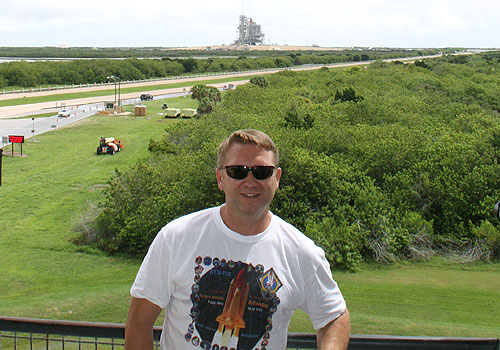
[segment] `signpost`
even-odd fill
[[[19,143],[20,145],[20,154],[22,157],[22,145],[24,142],[24,136],[9,135],[9,142],[12,143],[12,156],[14,156],[14,143]]]

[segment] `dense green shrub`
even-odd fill
[[[363,231],[359,225],[355,223],[348,226],[344,224],[339,225],[333,218],[326,218],[318,223],[314,222],[308,225],[306,231],[308,236],[316,242],[319,246],[323,248],[328,259],[332,265],[344,267],[352,271],[357,271],[362,260],[362,253],[366,244],[367,232]]]
[[[266,87],[270,84],[269,83],[266,77],[262,76],[259,76],[251,78],[249,82],[252,84],[262,87]]]
[[[209,86],[203,85],[195,85],[190,89],[191,98],[199,101],[199,106],[197,110],[197,115],[200,116],[204,114],[211,113],[215,110],[216,103],[220,102],[222,98],[220,92],[217,88]]]
[[[477,227],[472,230],[472,234],[479,242],[479,246],[481,249],[479,259],[489,261],[493,259],[498,259],[500,256],[500,230],[492,225],[489,221],[485,220]]]
[[[332,264],[355,270],[364,258],[388,263],[400,259],[426,259],[434,254],[451,252],[479,259],[496,259],[500,256],[498,224],[491,213],[493,206],[500,198],[500,123],[496,88],[500,85],[500,62],[488,55],[475,55],[456,63],[446,58],[425,61],[427,67],[376,62],[367,69],[321,70],[306,72],[283,71],[268,77],[269,85],[264,89],[251,83],[226,93],[210,118],[203,117],[191,123],[177,123],[168,127],[163,139],[151,142],[152,157],[113,177],[96,224],[95,243],[109,252],[142,255],[159,228],[173,218],[205,207],[222,203],[224,199],[216,184],[214,172],[217,145],[234,130],[244,128],[261,129],[272,137],[280,150],[283,173],[279,190],[272,204],[272,210],[302,230],[324,248]],[[289,58],[293,61],[306,58],[299,55]],[[473,255],[470,251],[487,253]]]
[[[224,197],[213,180],[215,172],[214,144],[203,145],[201,150],[194,155],[182,151],[174,157],[155,156],[148,160],[142,161],[132,167],[126,172],[117,172],[110,185],[105,191],[106,201],[104,206],[96,221],[95,229],[99,238],[94,242],[98,247],[110,253],[124,253],[136,256],[144,255],[150,243],[160,228],[173,219],[193,210],[198,210],[221,203]]]

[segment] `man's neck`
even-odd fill
[[[271,214],[268,209],[263,212],[259,215],[238,215],[228,210],[227,205],[223,205],[220,209],[220,213],[223,221],[225,225],[233,231],[245,236],[256,235],[265,231],[269,225],[271,220]]]

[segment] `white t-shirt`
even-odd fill
[[[233,349],[258,350],[282,350],[286,348],[287,332],[291,316],[298,307],[308,313],[316,331],[343,314],[346,305],[341,293],[332,277],[329,265],[321,248],[291,225],[273,214],[268,229],[258,235],[244,236],[229,229],[224,223],[220,215],[220,206],[187,215],[177,219],[162,228],[151,245],[131,289],[132,296],[146,299],[162,308],[167,308],[160,342],[162,350],[229,350]]]

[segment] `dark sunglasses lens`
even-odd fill
[[[242,166],[231,166],[225,168],[228,176],[234,179],[238,179],[239,180],[243,179],[247,176],[249,169]]]
[[[259,180],[263,180],[268,178],[273,175],[274,168],[272,167],[261,166],[257,166],[253,168],[252,173],[255,178]]]
[[[263,180],[268,178],[272,176],[274,171],[274,167],[270,166],[258,166],[250,168],[243,166],[229,166],[225,168],[228,176],[234,179],[241,180],[247,177],[249,171],[252,171],[253,177],[258,180]]]

